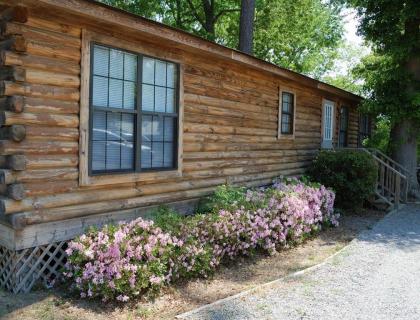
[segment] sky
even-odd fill
[[[358,46],[362,46],[363,40],[357,33],[358,21],[356,13],[357,12],[353,9],[346,9],[344,12],[344,22],[345,34],[345,38],[347,42]]]
[[[345,9],[343,13],[344,29],[344,39],[347,46],[363,48],[361,49],[367,54],[369,53],[369,49],[364,46],[363,39],[361,36],[357,35],[357,28],[359,23],[355,9]],[[359,57],[354,57],[349,60],[338,59],[335,63],[333,70],[327,73],[327,76],[331,76],[344,75],[348,74],[349,70],[360,60]]]

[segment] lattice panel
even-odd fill
[[[66,241],[16,251],[10,250],[0,246],[0,286],[15,293],[28,293],[34,285],[38,283],[45,284],[49,284],[60,276],[60,272],[65,263],[66,257],[65,250],[67,245]]]

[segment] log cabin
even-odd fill
[[[16,292],[26,292],[38,279],[45,280],[56,275],[64,259],[63,249],[67,241],[84,232],[89,226],[137,218],[160,204],[167,204],[185,211],[191,210],[199,198],[209,194],[216,186],[227,183],[252,187],[267,184],[275,177],[302,174],[320,148],[357,147],[361,138],[368,134],[370,125],[365,117],[360,117],[357,107],[361,97],[316,80],[187,33],[90,0],[0,0],[1,38],[0,47],[0,167],[0,285]]]

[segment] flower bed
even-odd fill
[[[161,287],[177,280],[200,276],[206,277],[214,271],[220,263],[241,255],[248,255],[258,250],[272,254],[282,247],[298,243],[312,234],[320,230],[323,225],[338,225],[338,215],[333,212],[335,194],[321,185],[289,179],[275,182],[272,187],[247,190],[243,188],[220,186],[213,196],[206,199],[200,209],[206,213],[184,217],[168,209],[162,209],[157,213],[155,222],[138,219],[132,222],[106,226],[100,231],[92,230],[69,243],[67,253],[69,257],[64,275],[73,282],[73,286],[79,291],[81,297],[99,297],[105,300],[116,299],[123,302],[149,291],[158,291]]]

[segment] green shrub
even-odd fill
[[[377,180],[377,165],[369,154],[360,151],[342,150],[337,151],[321,151],[313,162],[308,171],[308,173],[311,179],[319,182],[324,185],[333,189],[336,193],[336,203],[338,207],[345,209],[361,207],[366,199],[372,195],[375,189],[375,185]]]
[[[250,204],[246,200],[246,188],[240,187],[236,187],[229,185],[222,185],[218,186],[213,194],[200,200],[197,211],[200,213],[218,213],[221,209],[230,210],[235,210],[242,206],[246,207]]]

